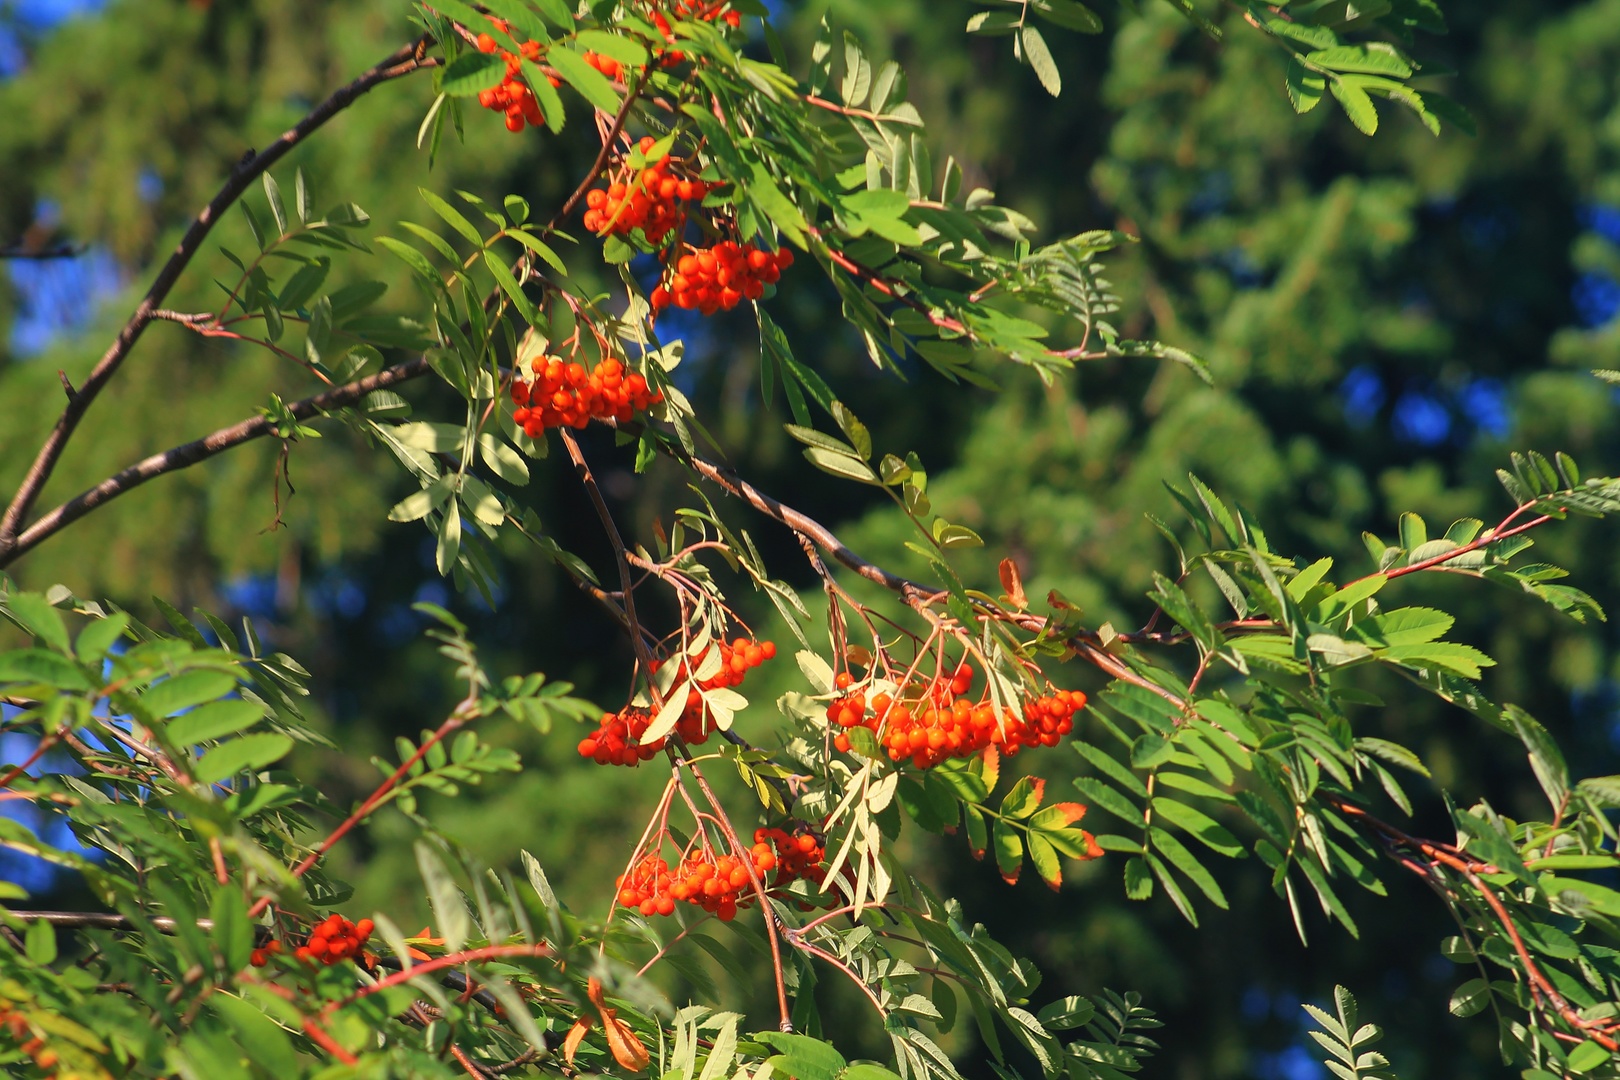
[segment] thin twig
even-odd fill
[[[628,624],[632,631],[629,635],[646,679],[649,693],[655,713],[662,708],[663,699],[654,679],[652,656],[642,635],[634,631],[641,626],[635,608],[627,551],[593,474],[576,440],[568,429],[562,428],[558,432],[585,487],[614,551],[616,565],[620,579],[624,611]]]
[[[218,430],[201,438],[148,457],[124,469],[44,514],[8,546],[0,542],[0,567],[4,567],[68,525],[103,504],[158,476],[194,465],[228,449],[273,433],[273,425],[266,416],[260,415]],[[300,420],[355,404],[373,391],[386,388],[430,372],[426,358],[419,357],[369,376],[289,405],[288,413]]]

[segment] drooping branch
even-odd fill
[[[1597,1042],[1611,1052],[1620,1051],[1620,1041],[1615,1040],[1616,1025],[1611,1021],[1585,1018],[1565,999],[1530,953],[1515,922],[1503,901],[1480,875],[1500,872],[1495,865],[1472,856],[1453,845],[1414,836],[1372,815],[1362,808],[1337,795],[1324,792],[1323,801],[1378,838],[1388,852],[1409,869],[1421,874],[1430,875],[1434,866],[1445,867],[1464,878],[1472,890],[1489,908],[1511,943],[1534,997],[1543,1002],[1573,1030]]]
[[[213,199],[199,212],[131,316],[82,385],[68,396],[68,402],[0,518],[0,566],[17,552],[27,517],[76,429],[92,403],[116,373],[216,223],[253,182],[309,136],[373,87],[439,63],[424,53],[431,40],[425,36],[400,49],[327,98],[262,151],[245,153]]]

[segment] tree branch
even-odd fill
[[[0,567],[6,566],[72,522],[96,508],[158,476],[194,465],[226,450],[271,433],[273,425],[262,414],[137,462],[48,512],[8,545],[0,542]],[[288,411],[299,420],[357,403],[368,394],[425,374],[430,370],[425,358],[418,358],[292,404]]]
[[[423,55],[431,39],[425,36],[400,49],[316,106],[299,122],[262,151],[246,153],[213,199],[197,215],[136,309],[78,391],[69,400],[0,519],[0,566],[17,552],[24,523],[83,416],[115,374],[215,224],[252,183],[322,125],[376,85],[437,65],[439,60]]]

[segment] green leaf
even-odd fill
[[[1032,24],[1026,23],[1020,33],[1020,41],[1025,59],[1030,63],[1045,90],[1053,97],[1059,96],[1062,88],[1061,76],[1044,40],[1038,29]]]
[[[1483,1011],[1490,1003],[1491,992],[1487,983],[1482,978],[1473,978],[1461,985],[1450,997],[1448,1008],[1453,1015],[1459,1017],[1468,1017]]]
[[[1004,821],[997,819],[992,830],[992,838],[998,867],[1004,879],[1011,883],[1016,883],[1022,867],[1024,847],[1019,833]]]
[[[1041,879],[1055,890],[1061,886],[1061,868],[1058,854],[1052,843],[1040,833],[1030,832],[1027,837],[1030,859]]]
[[[246,999],[219,992],[207,998],[207,1007],[224,1021],[244,1059],[254,1062],[268,1075],[285,1077],[296,1076],[300,1070],[298,1056],[286,1031],[272,1020],[259,1006]]]
[[[512,302],[527,323],[535,322],[537,314],[535,304],[524,294],[518,281],[502,260],[492,252],[486,249],[483,254],[486,267],[502,291]]]
[[[141,704],[154,717],[161,718],[221,697],[235,688],[236,680],[232,673],[215,670],[194,670],[170,677],[153,685],[141,695]]]
[[[91,682],[77,664],[55,653],[39,649],[27,649],[0,654],[0,682],[39,683],[67,690],[89,690]]]
[[[1372,135],[1377,131],[1378,119],[1376,109],[1368,94],[1356,83],[1342,77],[1332,79],[1328,87],[1354,125],[1365,134]]]
[[[1565,1064],[1568,1071],[1576,1074],[1585,1073],[1611,1059],[1611,1052],[1598,1042],[1590,1039],[1571,1049]]]
[[[525,40],[533,40],[543,43],[549,40],[549,36],[543,21],[536,14],[523,0],[484,0],[484,5],[495,15],[509,23],[515,32],[513,36],[520,45]]]
[[[872,73],[870,65],[861,52],[859,43],[852,33],[844,31],[844,51],[845,73],[841,82],[840,95],[844,104],[851,107],[858,107],[865,101],[871,85]]]
[[[1150,844],[1173,865],[1190,879],[1210,901],[1223,910],[1228,908],[1228,902],[1215,879],[1190,851],[1171,834],[1162,829],[1153,826],[1149,831]]]
[[[210,908],[210,913],[213,923],[211,934],[216,947],[225,961],[225,970],[229,972],[239,971],[248,966],[253,945],[253,929],[248,918],[247,907],[240,888],[236,883],[217,887]]]
[[[864,189],[843,197],[843,203],[846,209],[868,221],[878,218],[900,218],[910,209],[910,199],[904,192],[886,189]]]
[[[567,266],[553,249],[522,229],[509,229],[506,234],[507,238],[514,240],[537,255],[559,274],[567,275]]]
[[[483,239],[479,231],[456,209],[435,193],[425,188],[418,188],[420,195],[438,215],[457,232],[475,246],[483,247]],[[455,259],[453,250],[449,258]]]
[[[1304,57],[1306,62],[1329,70],[1391,76],[1403,79],[1412,76],[1412,69],[1405,61],[1393,52],[1367,45],[1340,45],[1311,52]]]
[[[1134,856],[1126,861],[1124,868],[1125,890],[1128,898],[1135,901],[1143,901],[1151,896],[1153,889],[1153,881],[1150,869],[1144,857]]]
[[[293,740],[282,734],[258,733],[227,741],[209,750],[195,766],[194,772],[198,780],[211,784],[226,780],[243,771],[258,771],[284,757],[292,748]]]
[[[807,223],[802,212],[796,204],[784,194],[774,179],[762,164],[755,162],[752,168],[751,179],[745,184],[748,196],[755,201],[788,240],[798,246],[805,247]]]
[[[775,1071],[803,1080],[838,1080],[848,1063],[829,1043],[805,1035],[775,1032],[763,1032],[754,1036],[755,1041],[771,1046],[778,1053],[766,1060]]]
[[[1000,813],[1005,816],[1020,820],[1030,817],[1039,807],[1042,800],[1042,785],[1037,785],[1033,778],[1027,776],[1019,779],[1003,799],[1000,808]]]
[[[581,47],[628,65],[639,66],[646,64],[649,58],[647,50],[639,43],[627,37],[587,28],[576,35],[576,41]]]
[[[116,612],[106,618],[94,620],[83,628],[78,635],[74,647],[74,652],[81,661],[87,663],[96,663],[103,659],[112,646],[123,636],[130,623],[130,616],[124,612]]]
[[[479,436],[478,443],[481,459],[501,479],[516,486],[524,486],[529,482],[530,474],[527,466],[518,452],[494,435],[486,432]]]
[[[1356,623],[1347,636],[1376,647],[1413,645],[1435,641],[1444,636],[1456,622],[1454,616],[1435,609],[1419,607],[1407,607],[1380,613]]]
[[[1041,17],[1061,27],[1085,33],[1097,34],[1104,30],[1104,25],[1099,17],[1088,8],[1073,0],[1033,0],[1032,9]]]
[[[1569,772],[1562,753],[1556,742],[1543,726],[1522,709],[1512,704],[1503,707],[1503,717],[1511,723],[1527,750],[1532,769],[1550,804],[1555,815],[1565,812],[1569,796]]]
[[[1144,856],[1155,878],[1164,889],[1166,893],[1185,919],[1194,927],[1198,926],[1196,911],[1178,883],[1174,879],[1165,863],[1154,855],[1150,853]]]
[[[573,87],[594,107],[610,114],[616,113],[620,107],[621,102],[610,81],[598,71],[587,63],[579,53],[559,45],[551,47],[546,57],[562,78]]]
[[[414,846],[419,870],[425,884],[434,919],[433,927],[444,940],[446,951],[454,953],[463,948],[472,929],[472,921],[461,893],[440,853],[426,842],[418,840]]]
[[[59,652],[69,653],[71,649],[68,633],[60,612],[38,593],[16,592],[6,599],[6,606],[12,616],[29,632]]]
[[[1075,786],[1096,805],[1129,823],[1139,825],[1143,819],[1142,812],[1135,807],[1122,795],[1099,779],[1088,777],[1075,779]]]
[[[43,966],[54,963],[57,958],[58,950],[55,927],[46,919],[36,919],[29,926],[25,936],[25,948],[28,959],[35,964]]]
[[[802,452],[808,461],[817,468],[832,475],[881,486],[881,482],[876,473],[864,462],[858,458],[818,447],[808,447]]]
[[[278,230],[278,235],[285,235],[288,230],[288,219],[283,200],[280,194],[279,186],[268,171],[262,175],[262,183],[266,194],[269,207]]]
[[[219,739],[250,727],[264,716],[263,707],[257,703],[238,699],[208,702],[168,722],[166,732],[170,740],[177,745],[184,746]]]
[[[441,92],[454,97],[472,96],[501,83],[506,73],[505,61],[499,55],[469,51],[456,58],[444,70],[440,83]]]
[[[1225,828],[1204,813],[1183,803],[1161,797],[1155,797],[1151,805],[1154,814],[1186,831],[1212,850],[1229,857],[1242,858],[1247,854],[1245,847]]]
[[[1480,679],[1482,667],[1494,666],[1495,661],[1481,651],[1470,646],[1451,642],[1433,642],[1428,644],[1395,646],[1378,652],[1379,659],[1411,667],[1437,667],[1472,680]]]
[[[441,576],[448,576],[451,570],[455,566],[460,553],[461,525],[460,513],[456,503],[452,500],[445,507],[437,533],[435,553],[436,566]]]

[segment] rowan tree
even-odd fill
[[[1494,1022],[1503,1056],[1533,1078],[1620,1072],[1620,895],[1612,887],[1620,777],[1574,777],[1556,742],[1525,707],[1484,696],[1485,652],[1449,637],[1454,615],[1410,598],[1425,578],[1504,586],[1579,624],[1603,617],[1595,601],[1525,551],[1565,519],[1620,510],[1620,479],[1588,476],[1553,446],[1514,453],[1497,474],[1509,505],[1436,528],[1406,512],[1354,567],[1276,546],[1257,517],[1195,476],[1163,477],[1185,520],[1150,519],[1163,540],[1140,628],[1101,623],[1059,591],[1029,596],[1019,560],[934,508],[923,456],[873,439],[860,400],[800,358],[773,310],[797,289],[833,289],[848,334],[887,378],[940,380],[977,395],[1020,368],[1052,382],[1079,368],[1175,364],[1208,379],[1198,356],[1121,332],[1102,259],[1135,237],[1107,229],[1044,242],[1034,222],[937,160],[902,70],[827,23],[806,56],[791,56],[753,0],[439,1],[410,10],[413,37],[231,169],[87,378],[61,381],[66,401],[0,517],[0,567],[9,567],[124,493],[261,439],[274,445],[277,516],[307,441],[346,428],[417,485],[385,517],[430,534],[437,572],[495,608],[504,600],[494,554],[512,544],[566,574],[630,646],[621,697],[603,707],[539,672],[488,670],[463,621],[438,604],[419,605],[463,694],[420,739],[402,739],[367,797],[346,806],[284,764],[298,744],[341,756],[306,720],[309,671],[242,624],[153,599],[153,619],[62,585],[32,592],[5,581],[0,610],[32,643],[0,655],[7,728],[37,737],[31,757],[0,775],[0,798],[32,801],[70,824],[63,844],[0,818],[3,843],[77,872],[97,910],[39,911],[13,886],[1,911],[0,1058],[24,1076],[641,1074],[853,1080],[961,1076],[951,1054],[976,1045],[999,1076],[1112,1078],[1141,1069],[1167,1033],[1129,986],[1087,997],[1042,993],[1040,966],[1007,950],[907,852],[907,832],[936,833],[1013,884],[1027,871],[1056,890],[1075,864],[1105,864],[1130,899],[1171,906],[1191,924],[1228,902],[1212,860],[1247,860],[1302,940],[1311,907],[1355,936],[1346,891],[1385,892],[1388,872],[1417,874],[1457,927],[1437,948],[1462,968],[1450,1005],[1460,1024]],[[577,770],[655,769],[664,780],[617,875],[584,896],[558,896],[538,859],[487,868],[436,826],[425,799],[507,782],[525,766],[504,738],[518,727],[573,746]],[[586,147],[589,165],[554,206],[421,190],[422,220],[378,224],[357,204],[316,202],[321,181],[283,160],[359,97],[432,83],[413,152],[444,159],[517,137]],[[41,498],[58,461],[93,435],[97,403],[154,325],[249,346],[324,386],[134,463],[50,509]],[[1366,137],[1399,108],[1443,139],[1469,115],[1417,79],[1425,35],[1445,29],[1431,0],[1246,6],[1243,18],[1294,111],[1334,108]],[[807,466],[889,501],[909,524],[914,577],[870,559],[730,462],[682,385],[683,329],[736,310],[758,323],[760,398],[783,402]],[[1520,746],[1548,805],[1535,821],[1455,803],[1412,749],[1374,734],[1391,681],[1401,679]],[[433,924],[412,936],[390,911],[347,911],[350,891],[325,860],[386,808],[407,822]],[[1017,0],[974,15],[967,32],[1006,40],[1050,95],[1063,87],[1044,32],[1101,30],[1099,16],[1073,0]],[[646,529],[627,530],[597,478],[609,454],[639,475],[666,463],[691,481],[684,506]],[[612,556],[602,575],[523,496],[540,470],[571,473]],[[1331,1013],[1308,1006],[1335,1076],[1390,1074],[1343,988]],[[815,994],[821,983],[853,985],[889,1040],[883,1060],[855,1060]],[[340,271],[365,254],[397,258],[418,290],[408,315],[379,306],[384,288]],[[761,555],[760,528],[789,533],[822,586],[811,604]],[[193,312],[164,307],[184,274],[216,279],[216,304]],[[1420,836],[1409,789],[1444,812],[1456,835]],[[748,694],[766,665],[789,669],[795,687],[772,702]],[[244,222],[253,247],[210,246],[228,211]],[[1073,797],[1041,777],[1057,757],[1081,763]],[[743,614],[748,590],[775,607],[775,638]],[[714,985],[707,962],[768,993],[762,1001]],[[1191,3],[1175,3],[1198,31],[1220,36]],[[427,382],[424,417],[399,389]]]

